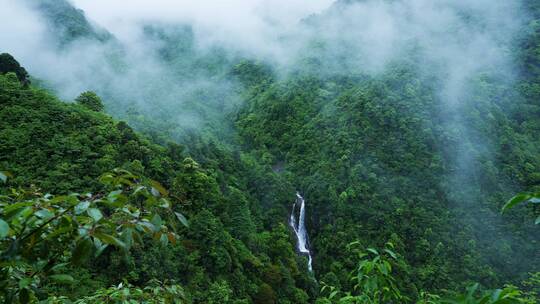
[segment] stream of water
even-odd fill
[[[297,197],[295,202],[293,205],[289,221],[289,225],[291,226],[295,233],[297,240],[297,249],[302,255],[307,255],[308,259],[308,267],[309,271],[312,271],[312,256],[309,248],[309,244],[307,232],[305,226],[305,200],[297,191],[296,195]],[[297,212],[297,206],[300,209]]]

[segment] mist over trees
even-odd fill
[[[540,298],[540,199],[540,5],[535,1],[395,0],[235,1],[132,1],[128,4],[101,0],[0,0],[0,108],[0,300],[9,303],[283,303],[537,303]],[[297,190],[304,197],[313,271],[308,270],[307,257],[297,251],[293,232],[287,224]]]

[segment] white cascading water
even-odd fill
[[[297,198],[293,206],[289,220],[289,224],[294,231],[297,239],[297,249],[300,253],[308,256],[308,267],[309,271],[312,271],[312,258],[311,253],[309,249],[307,232],[305,226],[305,202],[302,196],[297,192],[296,194]],[[300,210],[297,222],[296,215],[296,205],[300,204]]]

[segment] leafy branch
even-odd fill
[[[55,282],[59,284],[72,284],[75,280],[69,275],[61,272],[67,265],[79,265],[91,256],[98,257],[108,246],[127,252],[133,245],[143,245],[143,235],[147,235],[166,246],[170,242],[176,243],[178,236],[176,226],[173,222],[164,221],[162,217],[173,219],[184,226],[188,225],[187,219],[180,213],[172,210],[167,191],[157,182],[133,174],[124,170],[118,169],[104,175],[99,179],[108,191],[95,194],[73,194],[62,196],[43,195],[33,190],[19,190],[11,189],[11,193],[0,197],[0,254],[1,258],[0,281],[0,300],[10,303],[23,303],[32,302],[44,282]],[[1,180],[5,182],[9,175],[2,173]]]

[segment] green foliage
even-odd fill
[[[434,301],[431,303],[452,304],[510,304],[531,303],[535,303],[533,299],[528,299],[523,296],[523,293],[513,286],[508,286],[503,289],[499,289],[492,291],[487,291],[479,294],[478,290],[479,284],[475,284],[468,287],[466,293],[460,294]]]
[[[2,183],[6,183],[8,178],[10,175],[10,173],[8,172],[4,172],[0,171],[0,180]]]
[[[9,194],[0,197],[0,253],[3,261],[0,276],[1,297],[3,301],[25,303],[25,299],[44,296],[42,293],[44,284],[72,284],[76,281],[72,276],[63,272],[67,270],[69,265],[81,265],[90,257],[97,258],[110,246],[126,251],[135,245],[143,245],[143,235],[149,235],[155,240],[163,243],[176,242],[178,237],[174,230],[178,225],[161,220],[163,216],[174,219],[170,212],[171,204],[158,184],[124,170],[117,170],[102,176],[100,180],[110,191],[106,193],[73,194],[62,196],[43,195],[35,189],[25,190],[10,189]]]
[[[5,74],[10,72],[15,73],[18,79],[24,86],[29,86],[30,82],[29,76],[25,68],[20,65],[11,55],[3,52],[0,56],[0,74]]]
[[[397,260],[397,255],[391,250],[395,247],[391,243],[387,243],[386,247],[381,255],[376,249],[368,248],[366,253],[361,253],[359,256],[360,259],[370,255],[372,256],[371,260],[362,260],[357,267],[356,274],[351,279],[355,284],[354,289],[359,291],[362,296],[369,303],[404,302],[408,299],[402,294],[396,284],[396,280],[392,276],[392,260]]]
[[[69,304],[73,303],[78,304],[86,304],[109,303],[113,304],[134,303],[163,304],[181,304],[186,303],[185,296],[182,287],[178,285],[166,285],[154,280],[145,287],[143,288],[139,288],[126,284],[121,283],[117,286],[106,289],[97,290],[94,295],[73,301],[66,297],[58,297],[52,296],[47,299],[42,303],[53,304]]]
[[[339,250],[356,239],[365,244],[382,244],[389,239],[399,248],[408,248],[403,253],[414,274],[411,280],[416,289],[435,290],[465,288],[472,280],[493,288],[509,282],[517,284],[526,272],[540,268],[537,231],[524,221],[535,208],[520,209],[514,213],[501,217],[499,211],[501,201],[518,190],[537,183],[535,172],[540,166],[540,140],[535,125],[538,115],[516,118],[522,111],[511,106],[513,102],[523,104],[535,102],[522,96],[507,96],[503,93],[513,88],[494,79],[482,78],[471,81],[470,95],[460,100],[460,108],[447,111],[439,99],[437,82],[420,73],[413,62],[389,64],[385,72],[375,75],[352,74],[348,73],[328,76],[302,71],[287,77],[266,81],[264,85],[253,85],[247,80],[246,104],[241,110],[236,121],[243,143],[260,162],[275,168],[300,188],[309,202],[307,220],[313,247],[317,251],[314,263],[315,273],[322,277],[332,273],[344,288],[352,287],[346,276],[353,263],[350,256]]]
[[[72,302],[95,296],[94,291],[115,292],[119,282],[127,282],[124,286],[132,291],[145,289],[152,280],[176,282],[183,287],[186,302],[201,303],[227,301],[234,303],[250,303],[264,283],[271,285],[278,301],[293,303],[305,303],[316,294],[315,283],[305,269],[305,260],[296,257],[288,230],[281,223],[286,216],[294,189],[269,167],[258,164],[252,156],[235,151],[210,139],[194,136],[182,145],[168,142],[163,146],[152,143],[135,131],[126,122],[116,122],[104,114],[79,105],[62,103],[48,92],[31,87],[24,89],[13,74],[0,75],[0,117],[2,124],[0,131],[0,168],[13,172],[13,176],[3,173],[8,178],[0,194],[10,195],[8,188],[21,188],[34,183],[33,193],[42,193],[42,188],[54,195],[71,192],[100,194],[99,199],[119,199],[135,190],[129,186],[122,194],[102,183],[122,183],[124,178],[119,172],[126,169],[136,176],[144,176],[160,182],[136,180],[150,187],[150,194],[170,197],[172,210],[158,213],[142,225],[158,227],[160,223],[179,229],[189,222],[190,229],[176,238],[169,238],[171,230],[135,234],[115,229],[109,224],[104,226],[111,231],[94,236],[104,245],[98,257],[94,239],[73,244],[63,243],[67,251],[62,257],[67,266],[60,272],[50,274],[70,275],[73,279],[72,284],[63,284],[50,280],[39,281],[40,293],[36,293],[40,299],[67,296]],[[95,206],[91,200],[89,206],[83,204],[78,207],[89,224],[114,221],[111,207]],[[112,175],[102,174],[117,167],[124,168]],[[86,196],[74,195],[77,200],[87,200]],[[36,249],[35,254],[45,252],[42,246]],[[72,256],[81,261],[75,264],[70,261]],[[39,195],[32,202],[46,200]],[[67,283],[66,277],[55,277]]]
[[[502,213],[512,208],[521,203],[528,202],[537,204],[540,203],[540,192],[536,193],[522,193],[518,194],[513,197],[504,205],[502,209]],[[540,216],[539,214],[535,221],[535,224],[540,224]]]
[[[518,285],[528,272],[539,269],[538,229],[525,220],[537,215],[540,159],[540,68],[540,7],[536,1],[525,0],[522,6],[528,13],[515,49],[509,49],[520,68],[515,83],[508,84],[488,69],[469,81],[464,96],[454,108],[439,104],[441,82],[446,81],[444,73],[419,71],[415,54],[403,54],[403,60],[389,63],[384,72],[366,76],[346,67],[341,71],[327,70],[330,61],[346,66],[347,58],[325,58],[324,41],[314,41],[305,52],[305,62],[289,68],[294,72],[275,71],[264,63],[240,60],[219,47],[200,54],[191,27],[143,26],[143,37],[158,47],[159,60],[172,68],[172,80],[164,82],[162,77],[144,77],[147,96],[118,97],[111,89],[101,93],[109,111],[131,123],[117,122],[103,113],[103,102],[92,92],[82,93],[75,104],[65,104],[51,94],[28,85],[28,74],[10,55],[0,54],[0,169],[14,173],[0,172],[1,198],[0,238],[2,286],[6,300],[90,303],[292,303],[535,303],[538,298],[538,275],[517,287],[487,291],[507,283]],[[51,31],[59,32],[60,49],[79,39],[114,42],[111,35],[100,31],[66,1],[44,0],[34,4],[43,14]],[[315,275],[308,273],[305,259],[295,253],[293,239],[285,223],[296,188],[307,198],[307,224],[314,253]],[[219,79],[191,90],[177,89],[176,83],[188,79]],[[128,103],[138,100],[152,100],[155,110],[144,114]],[[500,202],[525,188],[533,192],[513,197],[502,210],[515,209],[500,217]],[[127,65],[118,54],[108,54],[115,69],[124,70]],[[314,276],[324,281],[320,299]],[[525,201],[533,202],[524,208],[514,207]],[[56,195],[75,191],[88,194]],[[170,99],[183,99],[182,107]],[[468,286],[464,294],[447,290],[462,290]],[[352,240],[360,241],[343,250]]]
[[[30,182],[52,193],[58,193],[95,191],[100,186],[97,179],[102,173],[120,167],[135,169],[135,165],[140,163],[143,167],[144,175],[160,179],[167,173],[172,175],[173,167],[172,161],[167,157],[165,148],[150,143],[141,136],[137,135],[127,124],[113,121],[110,117],[77,105],[63,103],[50,94],[32,87],[25,89],[8,75],[0,75],[0,119],[2,123],[0,130],[0,155],[0,168],[15,173],[11,181],[12,185],[27,186]]]
[[[479,284],[474,284],[468,287],[466,293],[462,294],[457,293],[450,296],[442,296],[420,291],[416,300],[403,296],[401,290],[396,284],[396,275],[391,265],[397,262],[403,262],[401,257],[392,250],[394,248],[391,243],[387,243],[386,248],[381,251],[371,248],[358,252],[359,263],[356,270],[351,273],[351,280],[355,282],[354,291],[344,292],[335,287],[323,283],[321,293],[325,296],[318,299],[316,304],[363,304],[396,303],[437,304],[504,304],[535,303],[534,298],[530,298],[514,286],[510,286],[492,291],[479,292]],[[355,246],[359,242],[355,242],[350,245]]]
[[[407,296],[403,295],[397,284],[395,274],[393,270],[394,265],[398,262],[398,256],[393,250],[394,247],[392,243],[387,243],[385,248],[380,252],[373,248],[368,248],[364,251],[355,250],[359,261],[355,269],[351,274],[350,279],[353,283],[353,292],[342,292],[337,288],[324,283],[320,293],[324,294],[327,293],[326,301],[331,301],[328,303],[371,303],[375,304],[382,303],[403,303],[410,302]],[[348,247],[356,247],[359,243],[354,241]]]
[[[104,107],[102,102],[100,98],[96,93],[89,91],[87,91],[78,96],[75,100],[78,103],[93,111],[99,112],[103,111]]]

